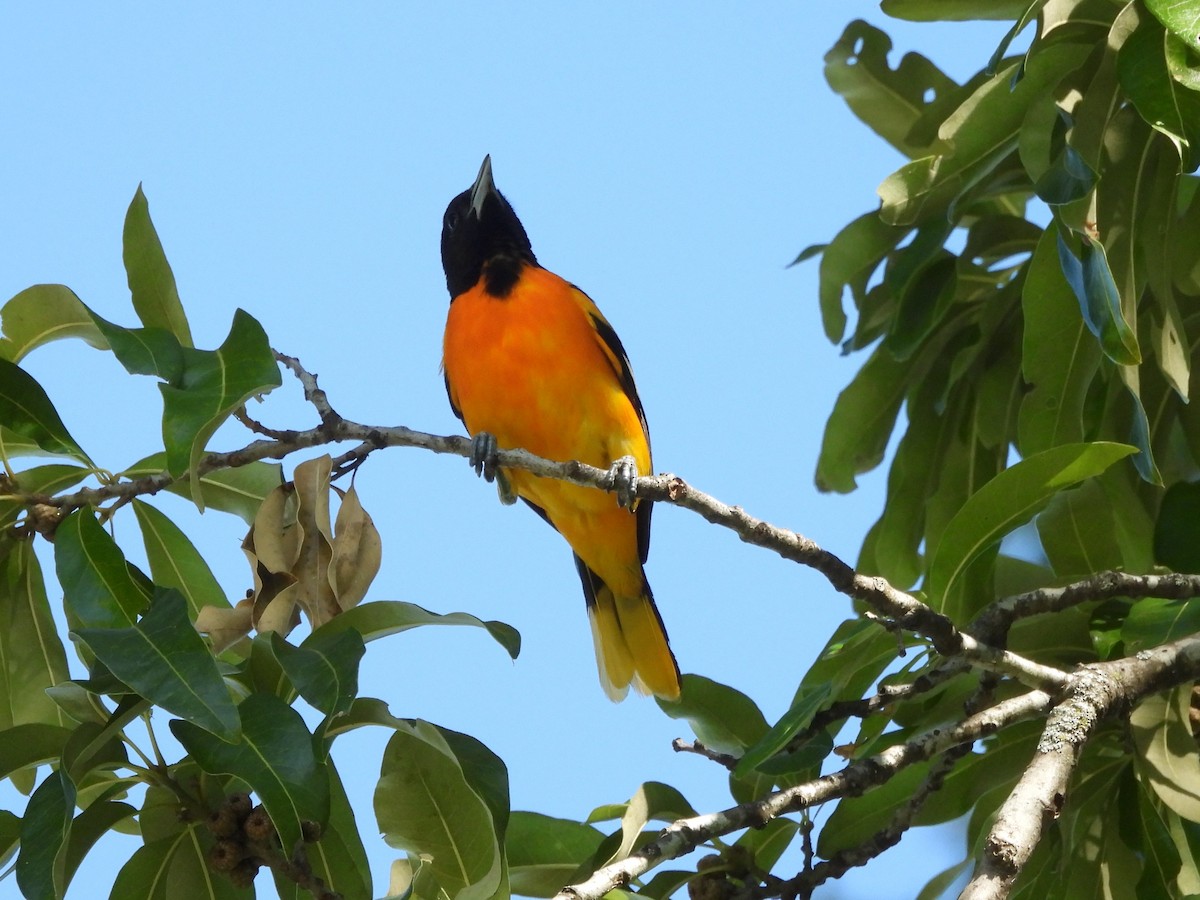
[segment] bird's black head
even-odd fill
[[[516,283],[522,266],[536,263],[528,237],[513,208],[496,188],[492,176],[490,156],[486,156],[473,187],[455,197],[448,206],[444,215],[441,239],[441,255],[449,293],[452,299],[475,285],[483,275],[487,292],[498,297],[505,297]]]

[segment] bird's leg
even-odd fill
[[[625,508],[632,509],[636,500],[635,492],[637,479],[639,474],[635,459],[631,456],[623,456],[613,462],[608,474],[609,487],[615,492],[619,506]]]
[[[481,475],[489,483],[495,481],[497,472],[497,461],[498,445],[495,436],[486,432],[480,432],[472,437],[469,461],[477,475]]]

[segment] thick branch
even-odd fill
[[[713,838],[749,827],[759,827],[777,817],[835,799],[857,795],[891,778],[897,771],[957,746],[986,736],[1005,726],[1042,714],[1050,707],[1051,697],[1043,691],[1031,691],[971,716],[954,727],[933,730],[904,743],[890,747],[875,756],[853,762],[838,772],[768,795],[762,799],[717,812],[677,821],[668,826],[659,837],[624,859],[600,868],[581,884],[564,888],[555,900],[597,900],[612,889],[627,884],[661,862],[687,853]]]
[[[1050,714],[1034,757],[998,813],[971,881],[960,896],[960,900],[996,900],[1007,897],[1014,882],[1040,840],[1045,827],[1060,814],[1067,800],[1069,782],[1084,746],[1104,719],[1127,712],[1142,698],[1163,689],[1200,677],[1200,636],[1191,636],[1123,659],[1081,667],[1068,696]]]

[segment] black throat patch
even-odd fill
[[[529,262],[516,256],[504,254],[494,256],[485,263],[483,271],[484,288],[488,294],[499,299],[506,299],[511,293],[520,277],[522,268]]]

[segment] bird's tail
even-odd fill
[[[576,561],[584,586],[601,683],[607,695],[614,701],[623,700],[631,684],[641,694],[652,694],[664,700],[677,700],[680,693],[680,673],[650,589],[644,578],[641,595],[630,597],[618,596],[576,557]]]

